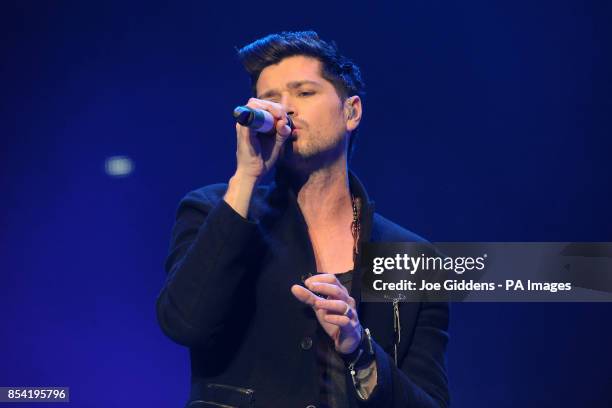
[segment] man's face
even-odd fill
[[[262,70],[256,85],[257,98],[277,102],[284,106],[287,112],[293,112],[292,118],[296,129],[292,134],[293,140],[288,140],[285,149],[283,160],[288,163],[312,159],[318,157],[324,160],[336,157],[345,152],[347,133],[346,120],[343,110],[343,104],[333,85],[321,76],[321,62],[317,59],[305,56],[294,56],[283,59],[279,64],[269,66]]]

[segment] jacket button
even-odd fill
[[[303,338],[300,343],[300,347],[304,350],[308,350],[312,347],[313,341],[311,337],[306,336],[306,337]]]

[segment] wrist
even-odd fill
[[[228,188],[224,196],[224,200],[237,212],[244,218],[248,220],[248,213],[251,199],[256,182],[253,178],[237,173],[231,177],[228,183]]]
[[[239,185],[245,187],[253,187],[259,182],[259,177],[251,175],[240,170],[236,170],[234,174],[230,179],[230,184]]]
[[[363,343],[365,332],[364,334],[364,329],[360,324],[359,327],[359,339],[355,346],[351,351],[343,353],[344,352],[339,352],[339,353],[344,360],[347,361],[347,360],[352,361],[357,355],[359,350]]]
[[[345,363],[351,370],[357,367],[368,365],[375,359],[371,335],[369,329],[365,329],[360,326],[361,334],[360,341],[355,349],[350,353],[346,354],[340,353],[341,357]]]

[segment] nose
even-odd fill
[[[295,116],[296,114],[296,110],[292,99],[289,95],[285,94],[282,98],[281,103],[284,108],[289,116]]]

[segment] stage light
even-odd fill
[[[106,174],[112,177],[125,177],[129,175],[133,172],[134,168],[134,163],[129,157],[125,156],[111,156],[106,159],[105,164],[105,170]]]

